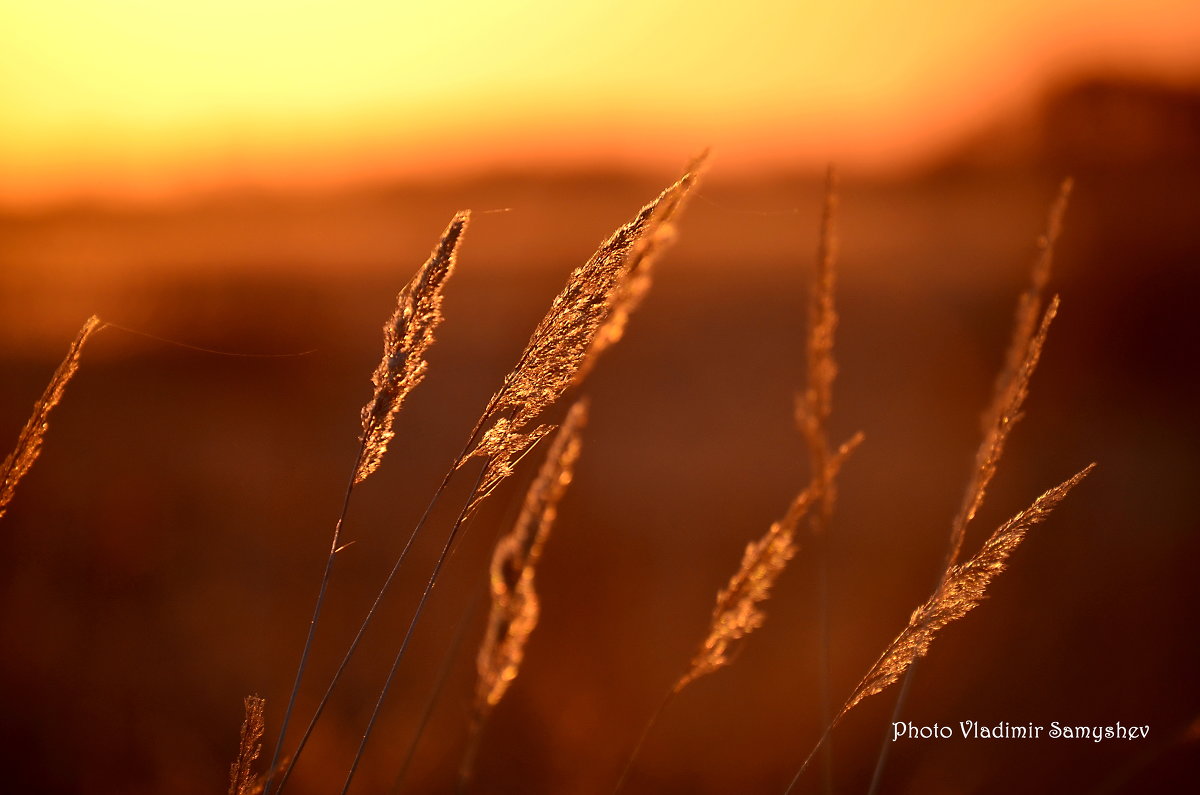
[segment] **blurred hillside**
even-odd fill
[[[150,325],[164,333],[213,331],[214,325],[275,338],[285,325],[261,312],[263,305],[309,318],[331,311],[328,291],[372,292],[406,276],[452,211],[465,207],[506,212],[476,217],[474,270],[479,278],[533,278],[550,271],[554,279],[626,213],[630,198],[651,196],[666,176],[595,170],[589,173],[493,173],[460,182],[381,185],[320,194],[232,192],[161,205],[74,205],[40,213],[0,213],[0,346],[45,352],[92,310],[129,325]],[[1066,174],[1078,180],[1071,244],[1085,254],[1090,274],[1120,281],[1133,260],[1145,271],[1147,251],[1165,268],[1195,261],[1194,223],[1200,158],[1200,91],[1099,77],[1051,91],[1027,115],[1003,120],[971,137],[926,172],[891,182],[848,174],[846,212],[849,279],[865,284],[978,281],[981,289],[1013,276],[1014,256],[1026,242],[1006,232],[1039,217],[1049,191]],[[680,256],[691,268],[772,267],[789,263],[780,241],[808,242],[818,182],[814,175],[787,170],[768,176],[723,171],[718,154],[693,215],[703,217],[686,235]],[[970,250],[966,272],[948,263]],[[941,257],[917,250],[937,240]]]
[[[940,168],[947,171],[981,168],[1055,169],[1070,172],[1118,172],[1141,168],[1155,172],[1195,167],[1200,159],[1200,88],[1143,82],[1129,77],[1096,77],[1061,85],[1046,92],[1025,117],[999,120],[964,143],[959,152],[948,155]]]

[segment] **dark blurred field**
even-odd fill
[[[454,209],[510,209],[475,216],[448,297],[429,376],[399,417],[397,439],[381,470],[357,493],[316,660],[308,676],[302,718],[446,466],[568,272],[674,175],[495,174],[459,184],[383,186],[335,195],[215,197],[177,206],[130,209],[83,207],[0,219],[0,439],[13,440],[72,335],[89,314],[151,334],[222,351],[306,354],[257,359],[201,353],[110,328],[95,338],[53,421],[46,449],[0,525],[0,732],[6,792],[207,794],[224,790],[246,693],[268,697],[268,737],[273,738],[299,652],[380,347],[379,327]],[[918,671],[904,717],[918,723],[1151,724],[1148,741],[929,741],[895,745],[884,792],[1183,792],[1200,772],[1195,722],[1200,713],[1197,445],[1200,255],[1200,100],[1186,92],[1098,82],[1064,93],[1022,124],[982,134],[933,170],[889,181],[844,178],[835,437],[863,429],[868,440],[844,469],[831,559],[834,691],[842,699],[934,585],[1037,233],[1062,175],[1077,181],[1052,284],[1063,300],[1029,403],[967,548],[1050,486],[1095,460],[1100,466],[1023,545],[983,606],[942,633]],[[647,716],[687,663],[743,547],[778,517],[808,476],[791,406],[802,375],[804,282],[812,268],[821,187],[816,177],[785,171],[769,177],[723,173],[718,157],[626,338],[592,374],[593,416],[579,470],[538,573],[543,612],[520,676],[486,728],[476,792],[605,793]],[[733,666],[695,684],[664,714],[628,792],[780,792],[819,735],[814,561],[802,551],[767,604],[768,620]],[[476,518],[440,584],[360,777],[361,792],[388,791],[460,615],[482,589],[492,542],[529,475],[527,467]],[[436,517],[288,790],[324,794],[340,782],[382,675],[451,517],[451,498]],[[463,746],[481,618],[477,616],[408,780],[408,792],[447,792]],[[863,792],[896,694],[890,691],[858,706],[834,737],[838,791]]]

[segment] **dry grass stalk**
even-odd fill
[[[539,602],[534,583],[536,566],[557,516],[558,506],[573,478],[574,467],[582,449],[581,432],[587,420],[587,402],[583,398],[573,405],[558,432],[537,475],[526,493],[521,511],[511,531],[500,539],[494,551],[490,567],[491,607],[483,641],[477,657],[478,678],[467,747],[460,770],[460,788],[469,778],[485,721],[519,673],[526,644],[538,622]]]
[[[582,399],[573,405],[559,430],[535,479],[526,493],[522,509],[511,531],[498,541],[491,561],[490,578],[492,604],[484,640],[477,658],[479,678],[476,697],[476,712],[485,712],[498,703],[517,674],[523,658],[525,645],[538,620],[539,604],[534,585],[535,568],[557,515],[558,505],[572,480],[574,467],[582,448],[581,433],[587,419],[587,402]]]
[[[586,377],[602,352],[622,339],[629,319],[639,306],[651,287],[653,267],[661,253],[674,243],[676,230],[672,220],[681,208],[689,190],[705,159],[703,154],[691,163],[684,177],[675,185],[665,191],[650,207],[652,211],[645,229],[640,233],[626,258],[625,273],[613,291],[607,314],[597,331],[574,378],[578,382]],[[647,208],[643,208],[640,218]]]
[[[384,345],[383,356],[372,377],[375,392],[361,411],[363,448],[354,477],[356,483],[363,481],[377,469],[393,436],[394,418],[405,398],[423,379],[428,365],[425,354],[434,341],[434,332],[443,319],[441,309],[444,288],[455,266],[457,250],[470,216],[469,210],[455,215],[428,259],[406,287],[398,294],[396,311],[384,325]]]
[[[991,534],[977,554],[965,562],[951,567],[940,585],[931,597],[912,614],[908,625],[889,646],[855,689],[837,716],[838,720],[864,698],[878,693],[895,683],[912,662],[925,655],[935,635],[942,627],[962,617],[981,602],[990,583],[1006,566],[1007,559],[1020,543],[1029,529],[1044,521],[1069,491],[1091,472],[1095,465],[1091,464],[1079,473],[1039,496],[1030,507],[1017,514]]]
[[[33,412],[20,433],[15,448],[6,458],[0,471],[0,518],[4,515],[14,495],[16,486],[33,465],[39,455],[48,427],[49,414],[61,400],[66,387],[78,368],[83,346],[101,325],[100,319],[93,315],[83,325],[71,345],[67,354],[56,370],[39,400],[35,403]]]
[[[229,795],[253,795],[262,788],[257,782],[253,767],[261,752],[262,746],[261,740],[264,732],[264,711],[265,699],[256,695],[251,695],[244,698],[244,720],[241,728],[238,754],[235,763],[231,765]]]
[[[489,460],[475,497],[476,504],[510,474],[514,464],[553,428],[536,424],[539,417],[588,372],[599,355],[622,336],[627,319],[649,286],[649,273],[654,261],[673,239],[673,220],[698,177],[699,160],[692,169],[645,207],[630,221],[615,231],[571,277],[531,336],[518,361],[488,405],[479,426],[492,422],[460,464],[472,456],[483,456]]]
[[[697,678],[713,672],[729,663],[731,647],[763,624],[766,618],[759,604],[767,599],[771,588],[787,563],[797,551],[795,534],[800,522],[819,498],[820,488],[814,481],[796,496],[782,519],[774,523],[762,537],[747,546],[740,568],[718,594],[709,633],[696,654],[687,673],[674,685],[673,692],[677,693]],[[834,478],[845,459],[863,439],[861,432],[842,445],[830,461],[826,471]]]
[[[1048,215],[1046,230],[1037,240],[1037,251],[1031,271],[1030,283],[1019,299],[1014,319],[1012,335],[1002,368],[997,378],[991,403],[983,414],[983,438],[976,453],[972,475],[959,510],[952,524],[947,563],[947,568],[955,564],[960,556],[968,526],[981,506],[1010,432],[1020,417],[1022,405],[1045,338],[1046,327],[1056,312],[1058,298],[1052,299],[1050,309],[1043,311],[1045,288],[1049,279],[1055,245],[1061,234],[1063,220],[1073,183],[1068,178],[1062,184]]]
[[[1028,394],[1030,381],[1039,361],[1050,326],[1058,310],[1059,300],[1056,295],[1042,315],[1040,323],[1025,344],[1022,358],[1007,381],[997,390],[994,406],[987,411],[993,418],[976,455],[974,468],[962,505],[952,524],[950,547],[946,569],[954,565],[960,556],[967,528],[981,506],[988,486],[994,476],[1011,430],[1020,419],[1022,406]]]
[[[1063,221],[1074,182],[1068,177],[1060,185],[1059,192],[1050,208],[1044,233],[1038,237],[1035,245],[1036,251],[1030,275],[1030,283],[1019,299],[1014,318],[1012,338],[1005,356],[1003,368],[997,378],[992,405],[984,415],[984,433],[988,433],[994,424],[1009,391],[1021,368],[1027,349],[1037,327],[1043,308],[1045,289],[1049,281],[1055,248],[1062,231]]]
[[[830,446],[826,425],[832,410],[832,390],[838,367],[833,356],[835,333],[838,321],[834,300],[838,241],[835,229],[838,202],[836,170],[830,165],[827,175],[819,240],[816,272],[810,294],[806,323],[806,366],[805,389],[796,403],[796,420],[809,452],[811,476],[819,509],[811,515],[810,526],[818,537],[826,532],[831,519],[835,498],[834,479],[828,465]]]

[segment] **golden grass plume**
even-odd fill
[[[434,339],[434,332],[443,319],[441,309],[445,286],[455,266],[457,251],[469,219],[470,211],[461,211],[454,216],[427,260],[413,278],[398,294],[396,310],[383,327],[384,336],[383,357],[372,375],[373,395],[361,411],[362,431],[362,451],[354,476],[355,483],[363,481],[378,468],[394,434],[393,427],[394,418],[405,398],[423,379],[428,366],[425,356]]]
[[[1057,313],[1058,298],[1054,297],[1047,308],[1043,310],[1045,288],[1049,279],[1054,249],[1062,230],[1063,220],[1073,184],[1069,178],[1061,183],[1059,192],[1049,211],[1046,230],[1037,240],[1037,251],[1031,271],[1030,283],[1018,300],[1010,342],[994,387],[991,402],[982,415],[983,437],[976,453],[973,470],[959,510],[952,524],[946,568],[955,564],[960,556],[968,526],[982,505],[986,491],[995,473],[1010,432],[1020,418],[1023,404],[1028,394],[1029,382],[1037,365],[1050,323]]]
[[[33,465],[39,455],[47,431],[50,412],[61,400],[67,385],[77,370],[84,345],[102,324],[98,316],[92,316],[84,324],[73,341],[65,357],[59,365],[39,400],[35,403],[33,412],[22,429],[15,448],[6,458],[0,471],[0,518],[4,515],[14,495],[16,486]]]
[[[526,494],[521,511],[511,531],[500,539],[494,551],[490,567],[491,608],[483,643],[477,657],[478,682],[476,698],[476,711],[485,711],[498,704],[517,674],[523,658],[525,645],[538,620],[539,604],[534,585],[535,567],[557,516],[558,505],[573,479],[574,467],[582,448],[581,434],[587,419],[587,402],[583,398],[573,405],[551,444],[545,460]]]
[[[946,625],[962,617],[981,602],[990,583],[1006,567],[1007,559],[1022,541],[1029,529],[1041,523],[1078,483],[1091,472],[1096,464],[1090,464],[1085,469],[1039,496],[1029,507],[1014,516],[992,533],[975,556],[950,568],[942,582],[929,599],[914,611],[907,626],[891,643],[855,689],[838,714],[839,719],[866,697],[879,693],[895,682],[914,660],[925,655],[936,633]]]
[[[673,221],[698,178],[702,157],[693,162],[692,168],[605,240],[585,264],[574,271],[531,336],[518,361],[490,401],[479,426],[492,423],[458,464],[474,456],[485,457],[488,462],[472,501],[476,505],[512,473],[514,464],[554,428],[537,422],[544,412],[588,373],[599,355],[622,336],[627,320],[648,288],[651,265],[673,239]]]
[[[558,505],[573,479],[574,467],[582,449],[581,434],[587,419],[587,400],[581,398],[572,406],[558,431],[543,463],[526,493],[520,514],[510,531],[497,542],[490,565],[491,604],[483,641],[476,659],[478,676],[466,750],[459,771],[460,791],[469,779],[485,722],[519,672],[527,642],[538,622],[540,606],[534,583],[536,566],[557,516]]]
[[[819,535],[825,533],[832,516],[835,494],[833,473],[829,471],[830,444],[826,427],[832,408],[833,386],[838,370],[833,354],[835,335],[838,319],[835,305],[836,267],[838,244],[835,227],[839,200],[837,191],[838,179],[836,170],[831,165],[827,172],[818,247],[816,270],[810,292],[806,324],[805,365],[805,389],[798,397],[796,404],[796,422],[808,449],[815,498],[820,508],[810,516],[813,532]]]
[[[913,612],[907,625],[886,648],[852,692],[797,772],[785,792],[790,794],[820,748],[845,715],[865,698],[879,693],[896,683],[914,662],[926,654],[938,631],[967,614],[985,598],[987,586],[1006,567],[1008,559],[1031,528],[1043,522],[1072,489],[1093,470],[1094,462],[1065,481],[1043,493],[1028,507],[1014,516],[994,531],[974,556],[965,562],[949,566],[933,594]]]
[[[1022,358],[1012,370],[1011,376],[998,386],[993,403],[987,413],[992,418],[976,455],[971,477],[960,508],[952,524],[950,545],[946,568],[953,566],[960,556],[967,528],[982,504],[987,488],[994,476],[1011,431],[1020,418],[1023,404],[1028,395],[1030,381],[1039,361],[1052,322],[1058,312],[1059,300],[1055,295],[1042,315],[1040,323],[1025,343]]]
[[[253,767],[261,752],[262,746],[261,740],[264,732],[264,713],[265,699],[256,695],[251,695],[244,698],[244,720],[241,728],[238,754],[235,762],[231,765],[229,795],[252,795],[262,789],[257,783]]]
[[[718,593],[709,632],[693,659],[689,669],[674,685],[673,692],[677,693],[697,678],[713,672],[729,663],[731,647],[763,624],[766,618],[759,604],[766,600],[777,578],[797,550],[795,535],[800,522],[819,498],[820,488],[814,480],[793,499],[783,518],[773,524],[761,538],[748,544],[739,569],[730,580],[728,585]],[[861,443],[863,437],[860,432],[841,446],[827,467],[830,477],[834,477],[847,456]]]
[[[1044,295],[1050,276],[1055,248],[1062,232],[1064,218],[1073,187],[1073,180],[1066,178],[1060,185],[1059,191],[1049,210],[1045,230],[1036,240],[1034,260],[1031,269],[1029,285],[1019,298],[1014,318],[1012,338],[1005,356],[1003,368],[998,375],[994,391],[993,404],[984,415],[984,432],[988,432],[996,420],[996,415],[1002,411],[1005,395],[1014,385],[1043,311]]]

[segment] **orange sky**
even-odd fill
[[[160,0],[43,0],[0,5],[0,202],[22,204],[82,196],[151,197],[236,184],[291,185],[464,171],[483,166],[584,161],[661,162],[673,168],[702,146],[713,144],[722,163],[762,165],[835,158],[853,168],[912,163],[963,131],[1024,102],[1050,78],[1094,67],[1119,68],[1178,78],[1200,76],[1200,4],[1193,0],[822,0],[818,2],[667,0],[573,0],[569,2],[470,0],[216,0],[181,4]]]

